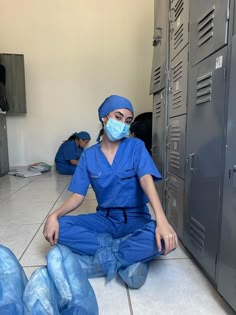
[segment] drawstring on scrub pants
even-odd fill
[[[124,223],[127,224],[127,216],[126,209],[124,208],[117,208],[123,211],[124,219]],[[108,218],[110,213],[111,208],[110,210],[110,208],[105,211],[107,211],[106,214],[106,218]]]

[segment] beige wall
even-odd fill
[[[19,0],[0,0],[0,52],[7,53],[23,53],[25,57],[27,112],[25,116],[7,118],[9,157],[10,166],[23,165],[38,161],[44,161],[52,164],[57,148],[73,131],[86,130],[90,132],[92,136],[91,144],[95,142],[100,127],[97,116],[97,108],[106,96],[113,94],[123,95],[131,100],[138,114],[144,111],[150,111],[152,107],[152,97],[148,95],[151,71],[152,55],[153,16],[153,0]]]

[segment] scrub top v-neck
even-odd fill
[[[146,209],[147,197],[142,189],[139,181],[141,177],[147,174],[152,175],[154,180],[161,179],[161,176],[143,142],[136,138],[124,138],[121,142],[116,153],[112,164],[110,164],[101,149],[100,142],[84,151],[80,159],[79,163],[68,189],[71,191],[85,196],[86,195],[89,184],[91,184],[95,192],[98,205],[97,210],[102,209],[117,209],[122,208],[129,209]]]

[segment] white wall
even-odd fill
[[[42,161],[52,164],[57,148],[73,131],[88,130],[92,136],[91,144],[95,142],[100,126],[97,116],[97,109],[106,96],[113,94],[122,95],[130,99],[136,110],[136,115],[144,111],[152,111],[152,97],[148,95],[151,72],[152,54],[153,16],[153,0],[12,0],[0,0],[0,52],[7,53],[22,53],[25,57],[27,115],[7,117],[9,156],[10,166],[19,165],[26,165],[33,162]]]

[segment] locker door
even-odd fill
[[[178,236],[182,241],[183,238],[183,211],[184,189],[184,180],[170,173],[168,173],[167,188],[167,197],[166,214],[169,221],[172,226],[175,230]]]
[[[171,118],[169,121],[168,134],[168,149],[167,153],[168,167],[168,171],[182,178],[184,178],[185,159],[185,149],[186,127],[186,115],[182,115],[175,118]]]
[[[0,176],[1,176],[8,173],[9,169],[8,154],[7,134],[6,117],[6,115],[0,113]]]
[[[172,117],[184,114],[186,113],[187,105],[187,95],[188,73],[188,46],[186,46],[181,52],[171,63],[171,69],[170,74],[171,72],[170,84],[169,107],[169,117]]]
[[[229,9],[229,0],[190,0],[190,60],[191,66],[196,64],[221,48],[227,44],[228,31]]]
[[[153,48],[153,57],[152,70],[150,88],[150,94],[154,94],[165,87],[166,71],[166,57],[167,47],[166,49],[167,41],[167,19],[168,5],[168,1],[164,0],[154,0],[154,25]]]
[[[163,181],[156,182],[156,186],[162,203],[164,203],[164,187],[165,167],[166,163],[165,162],[165,158],[166,154],[165,153],[166,149],[165,134],[165,90],[162,91],[154,95],[153,104],[153,116],[152,147],[152,157],[161,174],[163,177]]]
[[[173,60],[178,53],[186,46],[189,40],[188,32],[189,32],[188,26],[189,22],[189,0],[171,0],[171,11],[170,32],[170,59]]]
[[[0,63],[5,66],[6,72],[6,97],[8,101],[9,105],[9,109],[8,113],[12,113],[17,114],[26,113],[26,107],[25,84],[24,60],[24,55],[12,54],[0,54]]]
[[[228,49],[224,48],[191,69],[189,76],[190,78],[187,126],[186,141],[186,153],[187,159],[185,179],[186,203],[184,217],[184,242],[189,249],[208,274],[211,279],[215,281],[215,267],[219,218],[219,200],[221,184],[223,153],[223,146],[225,87],[225,73],[227,50]]]
[[[225,168],[223,202],[220,241],[220,247],[217,268],[217,286],[220,293],[236,312],[236,253],[235,249],[236,239],[236,230],[235,226],[236,218],[236,154],[235,156],[236,148],[235,136],[236,134],[236,108],[235,104],[236,94],[235,84],[236,80],[236,36],[234,36],[232,43],[231,71],[230,78],[229,103],[227,134],[227,144]]]

